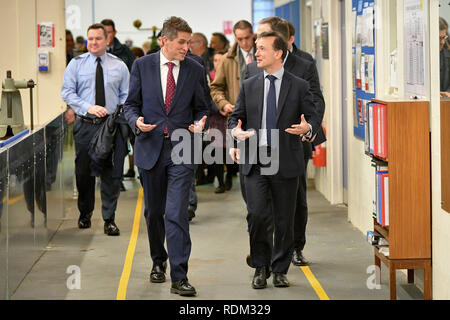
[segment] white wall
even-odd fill
[[[232,21],[232,25],[241,19],[252,20],[252,0],[204,0],[186,1],[176,0],[172,1],[138,0],[115,1],[105,0],[66,0],[66,8],[71,8],[70,13],[66,12],[68,25],[75,37],[79,35],[86,37],[86,30],[90,24],[109,18],[114,21],[118,31],[117,37],[122,43],[130,38],[135,46],[140,46],[152,35],[152,31],[139,31],[133,25],[133,21],[137,19],[141,20],[143,28],[156,27],[161,28],[164,20],[170,16],[179,16],[186,20],[194,31],[204,33],[209,40],[213,32],[223,32],[223,21]],[[77,20],[76,7],[80,8],[80,15]],[[234,41],[234,36],[228,35],[231,45]],[[80,28],[73,28],[74,24]],[[93,11],[95,16],[93,21]]]

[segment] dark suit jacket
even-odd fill
[[[295,44],[294,42],[293,44],[293,51],[292,53],[297,56],[301,58],[305,59],[309,61],[314,62],[314,59],[311,54],[308,53],[299,49]]]
[[[195,120],[199,120],[204,116],[209,114],[207,103],[205,99],[204,85],[204,70],[202,66],[190,58],[181,61],[175,94],[168,114],[166,114],[161,85],[160,66],[160,53],[156,52],[136,60],[132,67],[128,97],[124,105],[124,113],[129,125],[136,134],[135,147],[135,163],[138,167],[149,170],[154,166],[158,159],[162,148],[164,128],[167,124],[170,136],[175,129],[187,129]],[[146,124],[157,124],[156,128],[150,132],[144,133],[136,129],[135,122],[142,115]],[[191,153],[193,156],[193,134],[191,134]],[[193,168],[193,162],[187,166]],[[179,142],[171,142],[174,146]]]
[[[313,102],[313,97],[310,91],[308,82],[293,75],[285,70],[282,81],[280,91],[277,110],[277,129],[279,129],[279,174],[285,178],[292,178],[298,176],[305,170],[303,145],[299,136],[291,135],[283,130],[289,128],[294,124],[298,124],[302,113],[312,127],[313,136],[320,127],[321,121]],[[255,129],[258,135],[261,127],[264,97],[264,73],[258,73],[258,74],[244,81],[241,87],[235,106],[235,108],[229,120],[228,125],[229,129],[233,129],[237,126],[238,120],[242,121],[242,130]],[[242,172],[244,175],[248,175],[256,158],[255,154],[249,155],[248,139],[246,145],[244,156],[245,161]]]
[[[284,69],[292,74],[305,80],[309,83],[311,92],[313,95],[315,105],[321,122],[322,122],[325,110],[325,103],[321,89],[317,69],[314,62],[308,61],[292,54],[289,54],[285,63]],[[255,61],[247,65],[245,77],[247,79],[259,73],[263,73],[263,69],[257,68],[257,62]],[[327,140],[321,126],[317,133],[317,137],[312,144],[314,146],[318,145]],[[310,143],[305,142],[305,153],[310,158],[312,154],[312,148]],[[307,147],[306,144],[310,144]]]

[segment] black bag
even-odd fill
[[[107,159],[114,150],[114,145],[115,137],[118,126],[116,119],[121,112],[123,105],[118,105],[115,112],[112,114],[108,115],[106,120],[102,123],[100,127],[91,140],[90,143],[89,149],[95,154],[98,159]]]

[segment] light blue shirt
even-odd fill
[[[264,95],[263,108],[261,128],[261,134],[259,142],[259,146],[267,146],[267,137],[266,124],[267,102],[267,97],[269,92],[270,86],[270,80],[266,77],[270,74],[264,71]],[[276,106],[278,111],[278,103],[283,75],[284,75],[284,68],[282,67],[277,71],[271,74],[276,78],[274,82],[276,94]]]
[[[74,111],[77,115],[85,116],[90,106],[95,105],[95,83],[97,63],[97,57],[89,53],[85,53],[71,60],[65,71],[61,93],[62,98]],[[130,74],[126,65],[120,58],[108,53],[100,56],[103,71],[106,105],[107,112],[110,114],[116,110],[118,104],[123,104],[126,100],[128,93]]]

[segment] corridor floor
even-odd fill
[[[381,288],[373,289],[375,275],[366,271],[373,263],[373,249],[365,241],[365,235],[355,228],[347,220],[347,210],[345,206],[332,206],[313,188],[308,189],[309,217],[307,232],[307,243],[303,255],[312,262],[309,267],[303,268],[291,266],[287,276],[292,285],[288,288],[275,288],[268,278],[268,288],[261,290],[251,289],[251,282],[254,270],[247,266],[245,260],[249,247],[244,205],[239,188],[238,179],[234,179],[233,190],[222,194],[214,194],[212,184],[197,187],[199,202],[196,216],[190,224],[192,244],[188,276],[192,285],[196,287],[198,294],[194,299],[213,300],[315,300],[323,299],[340,300],[380,300],[389,298],[388,271],[383,265],[381,272]],[[100,197],[97,189],[96,207],[90,229],[80,230],[77,226],[76,200],[71,200],[64,219],[42,255],[25,276],[17,288],[12,288],[12,299],[56,299],[60,300],[99,299],[146,299],[151,300],[190,299],[170,293],[170,276],[164,284],[149,283],[149,275],[152,264],[149,255],[149,247],[143,211],[137,210],[139,182],[133,179],[124,181],[127,191],[121,193],[116,216],[116,222],[121,231],[120,237],[109,237],[104,234],[100,208]],[[415,285],[407,285],[403,272],[398,272],[398,300],[424,299]]]

